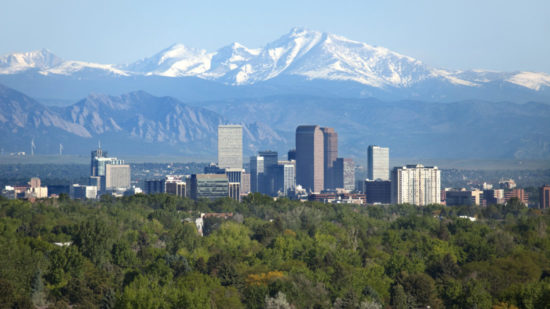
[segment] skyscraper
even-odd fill
[[[389,148],[385,147],[381,147],[374,145],[369,145],[368,150],[368,179],[373,180],[378,180],[376,179],[385,180],[390,180],[389,169]]]
[[[129,165],[117,165],[107,164],[105,167],[106,172],[105,173],[105,184],[104,188],[107,190],[111,189],[124,188],[130,188],[130,184],[131,174]]]
[[[276,191],[280,191],[283,195],[288,196],[290,191],[294,191],[296,185],[295,168],[295,160],[289,161],[278,161],[277,175],[276,180],[277,180]]]
[[[97,158],[103,158],[107,156],[107,152],[103,152],[103,151],[100,146],[99,146],[97,150],[93,150],[91,153],[91,167],[90,176],[99,176],[98,171],[98,163]]]
[[[218,128],[218,166],[221,168],[237,168],[242,169],[243,165],[242,152],[242,125],[219,125]]]
[[[270,195],[274,195],[276,193],[275,189],[276,183],[277,170],[278,160],[278,153],[274,151],[260,151],[259,156],[263,157],[264,163],[264,169],[263,178],[261,181],[260,189],[259,191],[264,194]]]
[[[130,188],[130,165],[124,165],[124,160],[120,160],[115,157],[107,157],[107,152],[105,152],[99,147],[98,149],[91,152],[91,173],[88,184],[97,186],[97,191],[101,193],[108,189],[119,188]],[[121,168],[113,167],[109,168],[109,174],[107,166],[125,166]]]
[[[253,156],[251,157],[250,158],[250,191],[253,192],[260,192],[260,188],[264,173],[264,158],[261,156]]]
[[[355,167],[353,159],[349,158],[337,158],[334,164],[334,188],[340,188],[351,191],[355,190]]]
[[[323,132],[324,156],[324,189],[332,189],[336,188],[335,182],[337,177],[334,173],[334,164],[337,159],[338,155],[338,136],[334,129],[326,127],[322,127],[321,130]]]
[[[303,125],[297,127],[296,132],[296,176],[297,184],[301,185],[303,188],[312,192],[319,192],[323,190],[324,184],[324,140],[323,133],[318,125]]]
[[[401,204],[408,203],[421,206],[437,203],[438,205],[441,201],[441,191],[440,170],[436,167],[425,167],[420,164],[416,165],[409,165],[401,167],[395,167],[392,172],[391,187],[392,185],[392,203],[397,204]]]

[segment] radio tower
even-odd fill
[[[59,155],[62,156],[63,148],[63,146],[60,142],[59,147]]]
[[[34,152],[36,147],[34,141],[34,137],[31,141],[31,156],[34,156]]]

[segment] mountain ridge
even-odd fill
[[[81,61],[63,60],[47,50],[11,54],[0,57],[0,75],[12,75],[35,69],[41,75],[54,75],[77,76],[95,73],[115,77],[158,76],[177,78],[184,77],[194,77],[234,86],[253,85],[260,84],[276,78],[296,76],[311,80],[348,81],[369,87],[390,91],[397,89],[412,89],[416,86],[425,83],[435,82],[470,88],[489,87],[493,83],[522,87],[534,92],[546,91],[550,90],[550,74],[539,72],[516,71],[512,72],[499,72],[484,70],[450,70],[430,67],[419,60],[390,50],[386,48],[351,40],[341,36],[295,27],[286,34],[260,48],[250,49],[239,43],[234,43],[224,46],[213,52],[194,48],[178,43],[162,50],[152,56],[125,65],[89,63]]]
[[[219,114],[210,110],[186,104],[172,97],[156,97],[141,90],[117,96],[111,96],[103,94],[92,94],[67,107],[48,107],[13,89],[0,85],[0,143],[6,151],[18,152],[26,148],[29,141],[34,140],[43,152],[55,153],[60,143],[64,144],[65,150],[72,149],[77,153],[85,152],[98,140],[111,145],[111,149],[124,153],[150,153],[159,154],[166,153],[192,155],[211,154],[216,147],[217,125],[229,123]],[[246,142],[246,151],[255,151],[263,145],[278,145],[287,141],[276,132],[256,120],[249,123],[237,122],[243,125],[244,132],[243,137]]]

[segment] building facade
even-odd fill
[[[229,196],[229,182],[227,176],[224,174],[193,174],[190,179],[190,198],[195,199],[206,198],[212,200]]]
[[[447,206],[460,206],[465,205],[469,206],[474,205],[478,206],[482,204],[483,191],[479,190],[468,190],[462,189],[464,190],[449,190],[445,192],[445,202]]]
[[[366,196],[367,202],[369,204],[391,204],[391,182],[387,180],[372,180],[368,179],[364,181],[364,188]]]
[[[278,153],[274,151],[261,151],[258,153],[260,157],[263,157],[264,163],[264,169],[263,178],[259,181],[261,182],[259,191],[263,194],[274,196],[276,192],[276,188],[278,159]]]
[[[337,175],[335,175],[334,166],[338,157],[338,136],[334,129],[326,127],[322,127],[321,130],[323,133],[323,139],[324,173],[324,189],[333,189],[337,188],[336,181]]]
[[[258,155],[259,156],[254,156],[250,157],[250,192],[260,192],[261,186],[263,181],[264,169],[264,159],[263,157]]]
[[[339,188],[344,189],[352,192],[355,188],[355,167],[353,159],[349,158],[338,158],[335,162],[333,170],[334,184],[334,188]]]
[[[504,196],[506,201],[510,200],[512,198],[516,198],[522,203],[526,206],[528,205],[528,194],[524,189],[520,188],[514,188],[514,189],[507,191],[505,191]]]
[[[544,209],[550,208],[550,185],[545,185],[541,187],[539,193],[539,208]]]
[[[243,173],[242,175],[241,182],[241,186],[240,191],[241,189],[241,195],[248,195],[251,191],[251,174],[249,173]]]
[[[237,201],[241,201],[241,192],[240,187],[241,189],[241,184],[237,182],[229,182],[228,185],[228,196],[232,199]]]
[[[153,194],[164,193],[165,191],[165,181],[164,179],[161,179],[157,180],[146,180],[145,183],[145,193],[148,194]]]
[[[395,167],[392,172],[391,184],[392,186],[392,204],[402,204],[407,203],[422,206],[433,204],[439,204],[441,201],[441,189],[440,170],[436,167],[425,167],[420,164],[415,165],[410,165],[399,167]]]
[[[376,179],[385,180],[390,180],[389,165],[389,148],[374,145],[370,145],[368,148],[368,179],[373,180],[378,180]]]
[[[290,192],[294,192],[296,185],[296,176],[295,163],[294,159],[289,161],[279,161],[278,165],[277,178],[276,176],[277,182],[277,191],[281,193],[281,194],[285,196],[289,196]]]
[[[218,166],[221,168],[236,168],[241,169],[243,168],[242,145],[242,125],[220,125],[218,128]]]
[[[107,190],[119,188],[130,188],[131,174],[129,165],[117,165],[107,164],[105,167],[105,184],[104,188]]]
[[[315,125],[303,125],[296,128],[296,178],[297,184],[301,185],[306,190],[310,192],[321,192],[324,187],[324,136],[319,126]]]
[[[483,190],[483,197],[486,206],[490,205],[503,204],[505,201],[504,193],[504,189],[491,189],[487,190]]]
[[[97,187],[93,186],[88,186],[76,184],[72,184],[74,185],[71,185],[69,194],[72,199],[96,199],[97,197],[98,192],[97,191]]]

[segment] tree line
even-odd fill
[[[548,236],[550,219],[548,212],[523,207],[517,200],[487,207],[461,207],[397,205],[376,206],[336,205],[271,198],[260,194],[251,194],[240,203],[229,199],[195,201],[166,194],[140,195],[121,198],[104,196],[98,201],[74,201],[63,195],[58,199],[39,200],[34,202],[0,199],[0,308],[427,308],[547,308],[550,303],[550,240]],[[199,235],[194,221],[200,213],[231,213],[230,218],[208,217],[204,221],[203,236]]]

